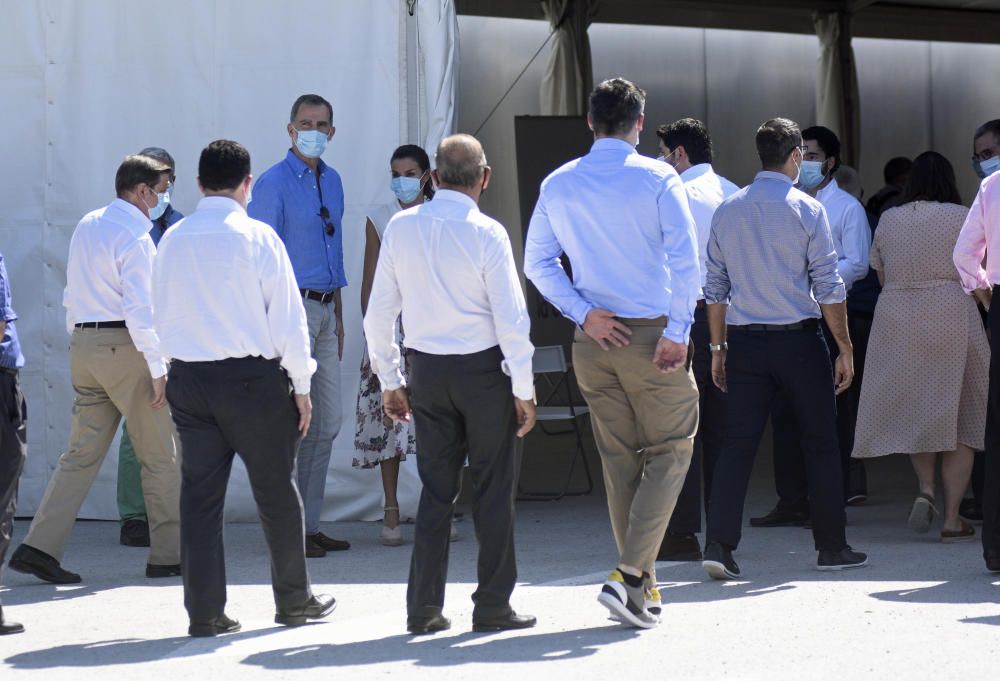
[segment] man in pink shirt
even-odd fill
[[[1000,283],[1000,173],[995,173],[983,180],[955,246],[953,259],[965,290],[974,295],[989,311],[991,298]],[[985,442],[986,446],[983,497],[982,501],[984,522],[982,534],[984,557],[988,570],[1000,573],[1000,362],[990,360],[989,399]],[[1000,348],[1000,311],[988,315],[988,323],[991,339],[991,353],[995,356]],[[995,347],[992,340],[998,341]]]

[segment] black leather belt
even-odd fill
[[[18,376],[18,369],[14,368],[11,368],[0,366],[0,373],[7,374],[13,376]]]
[[[768,332],[776,332],[806,330],[814,330],[818,328],[818,320],[814,319],[807,319],[799,322],[788,324],[761,324],[731,325],[730,328],[737,331]]]
[[[103,321],[101,322],[90,322],[76,323],[74,328],[91,328],[95,329],[108,328],[127,328],[125,321]]]
[[[304,298],[317,301],[323,304],[327,304],[334,301],[335,291],[325,292],[316,291],[308,289],[300,289],[300,293]]]

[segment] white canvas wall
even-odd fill
[[[380,516],[381,486],[378,472],[350,470],[362,341],[359,296],[365,215],[369,208],[388,201],[388,157],[398,144],[414,141],[433,147],[453,123],[456,20],[452,0],[421,0],[415,17],[407,15],[405,0],[333,0],[298,8],[276,0],[175,0],[169,3],[125,3],[114,0],[0,0],[0,205],[0,245],[10,273],[27,364],[23,376],[29,408],[29,459],[22,481],[19,514],[32,514],[67,440],[72,396],[68,372],[67,338],[61,301],[69,239],[80,215],[113,199],[113,175],[122,157],[151,144],[169,149],[177,161],[176,207],[187,214],[197,205],[196,166],[199,152],[209,141],[225,136],[249,147],[255,176],[283,157],[289,142],[285,129],[292,101],[303,92],[319,92],[333,102],[337,132],[324,158],[343,175],[346,197],[344,225],[345,261],[350,288],[345,289],[347,344],[342,368],[344,427],[336,443],[328,488],[327,518]],[[115,518],[115,447],[84,506],[82,517]],[[236,518],[253,515],[241,468],[233,488],[231,510]],[[412,461],[405,468],[400,486],[405,512],[413,513],[417,489]],[[407,99],[406,79],[421,79],[422,97]],[[407,40],[416,34],[425,48],[407,60]]]

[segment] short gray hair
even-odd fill
[[[466,134],[457,134],[445,138],[438,146],[435,157],[438,179],[441,184],[459,187],[475,187],[483,177],[487,162],[484,150],[480,142],[473,136]]]
[[[138,155],[150,157],[162,162],[171,167],[171,169],[175,169],[176,167],[173,157],[163,148],[150,146],[141,150]]]

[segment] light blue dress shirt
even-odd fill
[[[616,138],[596,139],[589,154],[562,166],[544,180],[527,234],[524,264],[525,274],[548,301],[580,326],[592,308],[608,309],[621,318],[644,318],[669,317],[663,336],[675,342],[687,343],[701,284],[696,231],[683,183],[674,169],[667,164],[638,154],[630,143]],[[569,258],[573,277],[571,282],[559,260],[564,252]]]
[[[707,303],[728,303],[727,322],[733,325],[759,324],[792,324],[808,318],[819,318],[821,313],[818,303],[831,304],[842,302],[847,297],[844,284],[838,272],[838,259],[824,207],[820,202],[794,187],[787,175],[763,170],[757,174],[752,184],[726,199],[714,214],[707,252],[707,277],[705,297]]]
[[[327,235],[324,221],[320,214],[321,206],[315,172],[290,149],[284,160],[271,167],[258,178],[252,188],[252,199],[247,209],[249,216],[272,226],[284,243],[293,267],[299,288],[327,292],[346,286],[347,282],[344,269],[342,220],[344,211],[344,194],[341,178],[337,172],[320,160],[318,166],[320,186],[323,200],[335,229],[334,235]]]

